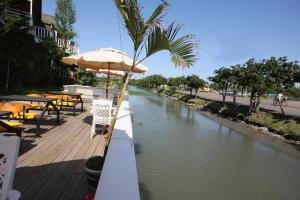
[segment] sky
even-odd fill
[[[145,75],[160,74],[166,77],[171,77],[195,74],[204,79],[212,75],[214,70],[223,66],[227,67],[231,65],[240,64],[253,57],[258,60],[275,56],[286,56],[291,60],[300,60],[300,0],[196,0],[168,0],[170,6],[165,17],[165,24],[175,21],[183,26],[180,34],[194,33],[200,42],[197,51],[198,60],[191,68],[187,69],[175,68],[167,51],[160,52],[147,59],[142,63],[150,69]],[[81,53],[97,48],[108,48],[110,47],[122,50],[131,56],[133,51],[132,42],[128,36],[121,19],[114,4],[114,0],[73,0],[77,11],[77,20],[75,27],[78,34],[78,40]],[[143,9],[144,16],[146,19],[160,2],[159,0],[139,0]],[[54,15],[55,11],[55,0],[43,0],[43,12],[49,14]]]

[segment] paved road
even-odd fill
[[[288,106],[286,107],[284,107],[285,114],[288,115],[298,117],[300,117],[300,102],[294,101],[288,101]],[[261,99],[260,107],[266,109],[280,113],[281,113],[280,107],[278,106],[273,106],[272,101],[273,100],[267,99]],[[215,93],[199,92],[198,95],[199,97],[212,100],[218,101],[222,101],[222,95],[220,95]],[[237,97],[236,102],[237,100],[237,103],[245,105],[249,105],[249,102],[251,100],[247,97]],[[233,101],[233,97],[231,96],[226,96],[226,100],[227,102],[231,102]]]

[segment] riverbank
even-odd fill
[[[273,139],[283,141],[294,146],[300,150],[300,118],[284,117],[278,114],[270,113],[264,111],[260,111],[257,113],[249,115],[248,112],[248,106],[241,105],[237,105],[232,103],[226,103],[201,99],[197,98],[193,95],[188,95],[178,92],[167,90],[161,90],[159,91],[153,91],[153,92],[173,98],[186,104],[191,108],[203,112],[209,112],[213,114],[231,121],[242,123],[252,127],[254,132],[263,134]]]

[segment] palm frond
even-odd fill
[[[121,14],[126,28],[128,33],[132,40],[133,41],[135,50],[137,50],[143,40],[143,34],[145,25],[144,20],[141,14],[141,10],[136,0],[115,0],[115,3],[118,9]]]
[[[194,36],[192,35],[184,35],[171,43],[170,47],[170,52],[172,57],[171,59],[173,63],[174,63],[176,67],[182,67],[184,68],[189,67],[193,65],[197,59],[194,51],[195,47],[195,43],[193,40]]]
[[[146,47],[146,58],[162,50],[166,50],[170,52],[172,61],[176,67],[182,67],[184,68],[192,66],[197,59],[194,50],[196,45],[193,40],[194,36],[192,35],[185,35],[177,39],[175,39],[178,33],[181,28],[182,27],[173,23],[165,30],[159,27],[155,27],[149,34],[145,45]]]
[[[165,11],[168,4],[165,2],[159,4],[147,20],[148,21],[145,21],[141,13],[141,7],[138,5],[137,0],[115,0],[115,4],[116,4],[118,9],[122,16],[124,23],[129,35],[131,38],[134,44],[134,48],[136,51],[140,47],[148,33],[155,27],[159,26],[161,23],[161,21],[164,16],[164,11]]]
[[[168,5],[167,1],[162,1],[156,8],[145,23],[144,19],[141,13],[141,7],[138,5],[137,0],[115,0],[116,5],[123,18],[124,24],[126,28],[128,33],[132,40],[134,44],[134,50],[138,56],[139,56],[144,46],[146,51],[146,58],[162,50],[168,50],[171,54],[172,60],[177,67],[179,66],[184,68],[189,67],[196,61],[196,56],[194,52],[195,47],[195,43],[193,40],[193,35],[186,35],[177,39],[176,37],[182,27],[172,22],[166,29],[162,28],[161,23],[165,11]]]
[[[145,45],[146,51],[146,57],[148,57],[162,50],[170,50],[170,42],[164,30],[159,27],[156,27],[152,29],[148,35],[147,40]]]
[[[162,19],[164,16],[164,11],[167,9],[165,8],[169,5],[165,2],[164,2],[160,4],[156,7],[156,8],[152,14],[148,19],[146,22],[146,25],[151,26],[156,26],[160,24]]]

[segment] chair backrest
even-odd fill
[[[0,136],[0,200],[6,200],[7,198],[8,192],[12,190],[12,188],[14,177],[16,166],[16,162],[18,157],[20,142],[20,138],[15,136],[5,137],[7,136]]]
[[[93,122],[97,124],[101,124],[103,125],[110,124],[112,116],[112,100],[100,99],[102,100],[93,100]]]

